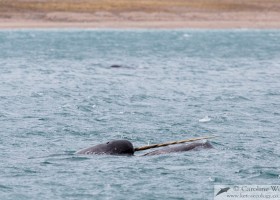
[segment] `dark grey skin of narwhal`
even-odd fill
[[[132,143],[126,140],[112,140],[114,141],[110,141],[104,144],[100,144],[95,146],[84,149],[77,152],[75,153],[78,154],[98,154],[117,155],[133,155],[134,153],[134,149]]]
[[[186,144],[175,146],[170,146],[157,150],[144,154],[143,156],[147,156],[156,155],[172,153],[188,151],[194,150],[205,149],[209,149],[214,147],[208,141],[203,143],[201,142],[195,142],[190,144]]]
[[[115,155],[121,155],[130,156],[134,155],[134,148],[131,142],[130,142],[126,140],[115,140],[108,142],[105,144],[101,144],[81,150],[75,153],[78,154],[96,154]],[[185,144],[177,146],[170,146],[144,154],[143,156],[147,156],[165,154],[170,153],[181,152],[200,149],[206,149],[213,148],[213,147],[208,141],[203,143],[201,142],[197,142],[189,144]]]

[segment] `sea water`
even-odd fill
[[[255,185],[280,184],[280,141],[279,137],[280,123],[280,30],[2,30],[0,34],[0,157],[0,200],[57,199],[148,199],[213,199],[215,184],[251,184]],[[217,134],[218,137],[210,140],[215,149],[142,157],[141,155],[150,151],[138,152],[132,157],[101,155],[75,155],[75,151],[87,147],[115,139],[126,139],[132,142],[135,147],[156,143],[199,137]],[[122,66],[118,68],[109,67],[116,64]]]

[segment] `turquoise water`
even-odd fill
[[[214,184],[280,184],[280,141],[279,137],[280,123],[280,31],[236,30],[221,30],[217,31],[205,30],[156,31],[142,30],[49,30],[6,30],[0,32],[0,158],[0,199],[8,200],[41,199],[206,199],[213,199]],[[73,154],[77,150],[114,139],[128,139],[136,146],[210,135],[214,134],[220,136],[210,140],[215,149],[146,157],[138,156],[149,151],[137,153],[135,157],[104,156],[80,156]],[[109,68],[114,64],[120,64],[122,68]]]

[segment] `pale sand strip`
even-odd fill
[[[280,29],[280,23],[277,21],[273,21],[265,22],[261,21],[257,22],[249,21],[191,21],[143,21],[139,22],[123,21],[88,22],[48,22],[21,20],[23,21],[10,21],[0,22],[0,29],[22,29],[26,28],[31,29],[39,28],[37,29],[60,28],[72,28],[99,29],[111,29],[109,28],[116,29],[170,29],[224,29],[276,29]]]
[[[34,28],[111,28],[115,29],[119,28],[123,29],[136,28],[141,28],[156,29],[160,28],[165,29],[185,28],[216,29],[244,28],[263,29],[280,29],[280,13],[276,12],[228,12],[224,13],[206,12],[191,12],[178,14],[170,13],[164,13],[160,12],[156,13],[132,12],[125,12],[117,14],[113,14],[108,12],[101,12],[93,14],[85,13],[73,13],[51,12],[43,15],[39,13],[35,14],[29,14],[9,13],[9,16],[3,17],[0,16],[0,29],[11,29]]]

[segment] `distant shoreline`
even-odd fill
[[[142,29],[188,29],[186,28],[196,29],[280,29],[280,1],[270,0],[263,1],[255,0],[249,0],[245,1],[239,0],[213,0],[209,1],[205,0],[198,0],[194,1],[188,0],[160,0],[143,0],[139,1],[123,0],[118,1],[112,0],[100,0],[98,1],[84,0],[79,1],[75,0],[62,0],[58,1],[40,0],[0,0],[0,29],[42,28],[100,28],[129,29],[133,28]]]
[[[138,22],[130,21],[110,21],[88,22],[51,22],[47,21],[25,20],[5,20],[7,21],[0,20],[0,29],[22,29],[26,28],[30,29],[34,29],[38,28],[43,29],[60,28],[65,29],[70,28],[93,29],[97,29],[101,28],[108,29],[112,28],[113,29],[280,29],[280,21],[268,21],[270,22],[260,21],[256,22],[252,21],[229,21],[231,20],[223,21],[174,21],[136,21]]]

